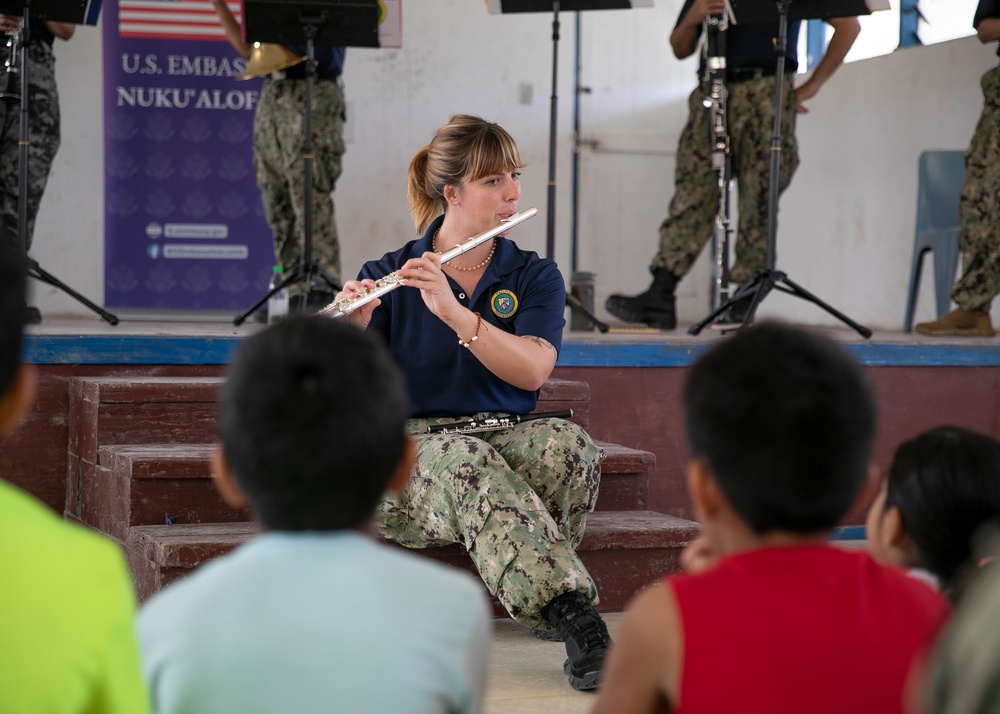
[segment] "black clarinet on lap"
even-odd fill
[[[573,414],[572,410],[556,410],[558,411],[538,412],[529,414],[491,417],[475,420],[462,420],[431,425],[427,427],[426,433],[451,434],[465,434],[486,432],[511,428],[517,424],[528,421],[545,418],[570,418]]]

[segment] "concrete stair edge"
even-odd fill
[[[658,578],[678,570],[681,550],[696,537],[699,529],[697,523],[659,513],[629,511],[594,513],[588,519],[587,533],[577,552],[598,586],[600,597],[598,610],[605,612],[622,610],[636,593]],[[255,524],[248,522],[163,526],[135,526],[130,529],[126,549],[130,569],[138,596],[142,601],[211,560],[233,550],[259,532]],[[453,545],[409,551],[476,574],[463,546]],[[505,617],[502,607],[493,601],[494,616]]]
[[[65,512],[107,532],[120,541],[126,539],[129,526],[163,524],[166,518],[181,524],[225,522],[249,520],[249,513],[227,515],[227,509],[211,482],[210,456],[215,444],[146,443],[142,444],[109,444],[99,447],[97,463],[88,469],[85,478],[77,481],[77,496],[72,509]],[[606,445],[608,450],[596,513],[645,510],[647,504],[649,471],[655,460],[651,454],[615,445]]]
[[[203,562],[199,559],[201,555],[217,556],[216,546],[227,548],[242,544],[261,531],[255,523],[247,521],[235,521],[226,523],[204,523],[132,526],[129,531],[127,547],[141,547],[160,564],[172,567],[195,567]],[[664,548],[683,548],[696,538],[701,527],[695,522],[651,511],[608,511],[592,513],[588,518],[586,533],[577,551],[606,550],[620,548],[641,549]],[[461,545],[454,544],[423,549],[410,549],[430,553],[465,553]]]

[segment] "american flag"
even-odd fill
[[[227,41],[225,32],[210,0],[119,0],[119,37],[128,37],[185,40],[193,39]],[[238,22],[241,22],[242,3],[227,4]]]

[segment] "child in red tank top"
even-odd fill
[[[667,578],[639,594],[629,606],[613,647],[594,713],[693,712],[876,714],[902,712],[905,681],[913,661],[926,650],[950,610],[939,593],[899,569],[876,564],[867,553],[842,551],[828,544],[828,533],[877,482],[870,460],[875,421],[874,397],[858,363],[829,339],[773,322],[764,322],[731,337],[697,361],[689,373],[684,393],[685,416],[692,459],[688,466],[687,485],[703,534],[685,561],[700,572]]]

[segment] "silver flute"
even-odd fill
[[[375,281],[375,287],[367,290],[354,298],[337,300],[321,309],[318,314],[336,318],[348,315],[359,307],[401,286],[404,281],[394,272]],[[464,242],[441,254],[441,264],[447,262],[498,235],[507,231],[514,226],[536,215],[537,208],[531,208],[521,213],[516,213],[508,219],[502,220],[500,225],[474,237],[470,238]]]

